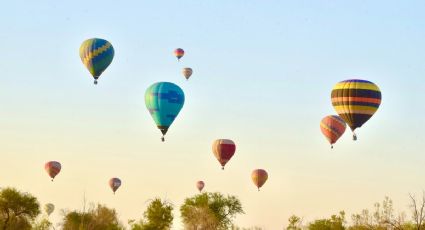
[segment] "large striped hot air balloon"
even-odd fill
[[[183,68],[182,71],[183,76],[186,78],[187,81],[191,76],[193,72],[193,71],[192,69],[187,67],[188,68]]]
[[[236,150],[236,146],[234,142],[232,140],[226,139],[218,139],[213,142],[212,149],[215,156],[221,165],[224,171],[224,167],[234,154]]]
[[[331,94],[332,104],[334,108],[341,118],[346,122],[353,132],[353,140],[357,139],[356,135],[354,132],[355,129],[361,127],[365,122],[369,120],[379,107],[381,102],[381,92],[377,85],[367,80],[351,79],[337,83],[334,87]]]
[[[83,63],[92,75],[94,79],[94,84],[97,84],[97,80],[100,76],[112,62],[114,55],[114,49],[111,43],[103,39],[97,38],[93,38],[85,41],[81,44],[80,49],[80,57]]]
[[[46,171],[51,178],[52,181],[61,170],[61,164],[59,162],[55,161],[50,161],[46,163],[44,167]]]
[[[178,61],[184,56],[184,52],[185,53],[183,49],[179,48],[178,48],[174,50],[174,55],[177,57]]]
[[[197,181],[196,186],[200,193],[201,192],[202,192],[203,189],[205,185],[206,184],[202,181]]]
[[[259,192],[260,190],[260,188],[264,185],[268,178],[268,173],[263,169],[254,169],[251,174],[251,178],[253,182],[258,189]]]
[[[333,144],[342,136],[346,129],[346,124],[343,119],[338,116],[334,115],[330,115],[323,118],[320,123],[320,127],[321,131],[331,145],[331,148],[333,148]]]
[[[168,82],[160,82],[152,85],[146,90],[145,97],[145,102],[146,106],[155,122],[157,126],[161,131],[163,135],[161,140],[164,141],[164,136],[184,105],[185,98],[184,93],[180,87],[172,83]]]
[[[115,195],[115,193],[121,185],[121,180],[118,178],[111,178],[109,181],[109,185],[113,192]]]

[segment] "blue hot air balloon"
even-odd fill
[[[83,63],[92,75],[94,79],[94,84],[97,84],[97,81],[100,76],[112,62],[114,55],[114,51],[113,47],[111,43],[103,39],[97,38],[93,38],[84,41],[80,47],[80,57]]]
[[[164,136],[184,105],[185,98],[184,93],[180,87],[173,83],[167,82],[159,82],[152,85],[146,90],[145,97],[145,102],[146,106],[155,122],[157,126],[161,131],[163,135],[162,137],[162,141],[165,141]]]

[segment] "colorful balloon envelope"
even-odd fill
[[[186,79],[187,80],[190,78],[193,72],[194,71],[190,68],[183,68],[182,73],[183,75]]]
[[[353,132],[353,139],[356,140],[357,138],[354,132],[355,129],[360,127],[372,117],[379,107],[381,102],[381,92],[377,85],[367,80],[351,79],[337,83],[334,87],[331,94],[332,104],[338,114],[347,124]]]
[[[334,115],[330,115],[323,118],[320,123],[320,127],[321,131],[331,145],[331,148],[333,148],[333,144],[342,136],[346,129],[346,124],[344,120],[338,116]]]
[[[185,52],[184,51],[184,50],[180,48],[176,48],[178,49],[175,49],[174,54],[177,58],[179,60],[183,57]]]
[[[259,192],[260,190],[260,188],[264,185],[268,178],[268,174],[265,170],[261,169],[256,169],[252,171],[251,176],[253,182],[258,189]]]
[[[213,142],[212,149],[215,156],[221,165],[223,170],[228,161],[232,158],[236,150],[236,146],[234,142],[232,140],[226,139],[218,139]]]
[[[157,126],[163,134],[162,141],[166,141],[165,140],[164,136],[184,105],[185,98],[183,90],[178,86],[172,83],[168,82],[160,82],[152,85],[146,90],[145,97],[145,104]]]
[[[83,63],[89,71],[95,80],[94,79],[94,84],[97,84],[97,81],[100,76],[107,68],[111,63],[113,59],[114,55],[114,49],[111,43],[103,39],[97,38],[93,38],[84,41],[80,47],[80,57]]]
[[[118,178],[111,178],[109,181],[109,185],[113,192],[115,195],[115,193],[121,185],[121,180]]]
[[[198,181],[196,184],[196,186],[200,193],[201,192],[202,192],[203,189],[205,185],[206,184],[202,181]]]
[[[55,161],[50,161],[46,163],[44,168],[45,168],[46,171],[51,178],[52,182],[53,180],[61,170],[61,164],[59,162]]]
[[[46,203],[48,204],[45,204],[44,209],[48,216],[50,216],[53,212],[55,208],[56,207],[52,204],[50,203]]]

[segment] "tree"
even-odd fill
[[[132,230],[167,230],[171,228],[173,219],[174,218],[172,212],[174,207],[169,202],[163,201],[159,198],[155,198],[155,199],[151,201],[143,215],[143,218],[138,223],[134,223],[134,221],[129,221]]]
[[[316,220],[313,222],[309,224],[308,229],[311,230],[344,230],[345,228],[344,223],[345,225],[345,213],[344,211],[340,211],[339,215],[332,215],[330,219],[324,219]]]
[[[0,228],[4,230],[21,229],[19,230],[31,229],[31,223],[40,213],[40,205],[35,197],[28,193],[23,193],[13,188],[5,188],[0,191]]]
[[[299,217],[295,215],[293,215],[288,219],[289,223],[288,227],[285,229],[290,230],[301,230],[302,219]]]
[[[44,219],[44,218],[38,221],[33,224],[32,230],[49,230],[52,226],[54,230],[54,228],[51,222],[47,219]]]
[[[231,228],[233,218],[238,214],[244,214],[240,201],[234,196],[225,196],[220,193],[202,193],[193,197],[185,199],[184,204],[180,208],[182,218],[186,229],[191,230],[222,230]]]
[[[416,200],[415,196],[414,196],[411,194],[409,194],[409,195],[411,202],[410,206],[412,213],[412,218],[414,222],[415,229],[419,230],[424,229],[425,215],[425,191],[424,191],[422,196],[422,200],[420,201]]]
[[[65,212],[62,223],[63,230],[119,230],[123,230],[124,228],[120,223],[118,219],[116,211],[105,206],[98,204],[97,206],[89,209],[87,213],[85,212],[77,211]]]

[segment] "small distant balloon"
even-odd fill
[[[346,124],[344,120],[338,116],[334,115],[330,115],[323,118],[320,123],[320,127],[321,131],[331,145],[331,148],[333,148],[333,144],[343,135],[346,129]]]
[[[190,78],[193,72],[194,71],[190,68],[183,68],[182,73],[183,75],[186,79],[187,80]]]
[[[206,184],[202,181],[198,181],[196,184],[196,186],[200,193],[201,192],[202,192],[203,189],[205,185]]]
[[[106,40],[98,38],[93,38],[84,41],[80,47],[80,57],[83,63],[92,75],[94,79],[94,84],[97,84],[97,81],[100,76],[107,68],[111,63],[113,59],[114,55],[114,49],[111,43]]]
[[[48,204],[45,204],[44,209],[48,216],[50,216],[53,212],[55,208],[56,207],[52,204],[50,203],[46,203]]]
[[[178,48],[174,50],[174,54],[177,58],[180,62],[180,59],[184,56],[185,52],[183,49],[179,48]]]
[[[161,140],[165,142],[165,135],[177,116],[184,105],[185,97],[183,90],[180,87],[173,83],[167,82],[160,82],[152,85],[146,90],[145,95],[145,102],[146,106],[157,126],[163,134]]]
[[[256,169],[252,171],[251,176],[253,182],[258,189],[259,192],[260,190],[260,188],[264,185],[268,178],[268,173],[263,169]]]
[[[213,142],[212,149],[215,156],[221,165],[223,170],[228,161],[232,158],[236,150],[236,146],[234,142],[232,140],[226,139],[218,139]]]
[[[59,162],[55,161],[50,161],[46,163],[44,167],[46,171],[51,178],[52,181],[58,174],[61,170],[61,164]]]
[[[111,178],[109,181],[109,185],[113,192],[115,195],[115,193],[121,185],[121,180],[118,178]]]
[[[358,139],[354,131],[368,121],[378,109],[381,103],[381,92],[378,86],[371,82],[366,80],[354,79],[342,81],[334,85],[331,95],[332,104],[335,110],[338,114],[347,124],[353,132],[353,140]]]

